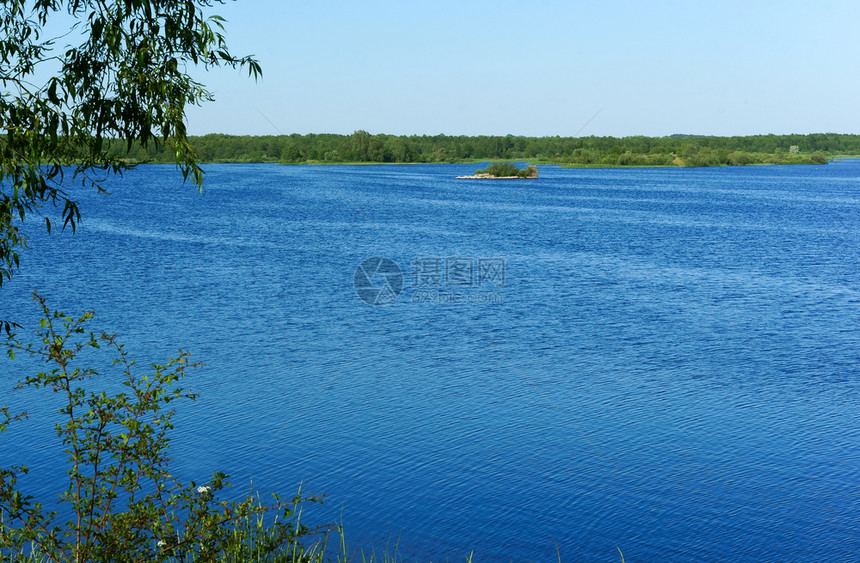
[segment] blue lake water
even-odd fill
[[[80,192],[83,220],[77,232],[45,235],[39,222],[27,222],[32,248],[22,256],[20,272],[0,292],[0,316],[32,326],[38,316],[28,294],[37,287],[52,307],[71,312],[96,309],[93,326],[117,333],[140,364],[163,360],[180,347],[207,364],[185,380],[202,397],[177,412],[173,468],[183,479],[203,480],[216,470],[230,473],[236,494],[251,490],[293,493],[299,484],[329,498],[306,517],[344,523],[351,549],[396,543],[406,560],[491,561],[556,561],[588,561],[638,561],[857,561],[860,539],[860,160],[819,166],[583,171],[541,166],[539,180],[518,182],[456,181],[476,165],[289,167],[270,165],[209,165],[202,197],[169,166],[145,166],[107,183],[111,196]],[[0,465],[24,460],[34,468],[29,490],[50,499],[60,470],[47,432],[9,430],[0,440]],[[0,360],[2,402],[48,410],[26,392],[8,393],[27,362]],[[368,273],[367,287],[356,292],[356,268],[369,257],[386,257],[403,272],[397,299],[382,289],[398,289],[393,269]],[[358,297],[369,295],[390,303],[372,306]]]

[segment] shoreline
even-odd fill
[[[467,179],[490,180],[522,180],[537,179],[537,177],[503,176],[495,176],[488,174],[474,174],[476,175],[458,176],[457,175],[456,179]]]
[[[704,168],[790,165],[791,166],[819,166],[837,160],[860,159],[860,155],[841,155],[831,157],[825,163],[801,162],[763,163],[706,165],[700,166],[686,166],[670,164],[648,165],[634,164],[626,165],[538,162],[538,166],[553,166],[569,169],[622,169],[633,168],[642,169],[675,168]],[[242,160],[212,160],[210,161],[198,161],[199,165],[224,164],[272,164],[284,166],[398,166],[477,164],[488,160],[470,162],[329,162],[320,161],[308,162],[280,162],[273,160],[246,161]],[[171,165],[176,163],[170,162],[148,161],[129,161],[127,163],[134,166],[147,165]]]

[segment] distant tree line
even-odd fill
[[[564,137],[404,135],[372,134],[360,129],[351,135],[323,134],[264,136],[237,136],[214,134],[188,138],[200,162],[340,163],[344,162],[411,163],[469,162],[500,159],[591,166],[669,166],[676,165],[695,166],[740,165],[762,163],[825,163],[828,156],[838,154],[860,154],[860,135],[843,134],[767,135],[723,137],[676,135],[664,137]],[[110,147],[114,153],[135,162],[174,162],[173,152],[167,147],[127,145],[118,141]]]

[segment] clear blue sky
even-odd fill
[[[243,73],[221,70],[198,75],[216,95],[217,101],[188,111],[190,134],[351,133],[360,128],[372,133],[560,136],[701,134],[730,135],[830,132],[860,133],[860,3],[855,0],[711,1],[503,1],[318,1],[238,0],[212,10],[227,18],[228,40],[236,54],[256,54],[265,74],[257,84]]]

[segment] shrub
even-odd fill
[[[83,325],[93,317],[92,311],[77,318],[50,311],[41,297],[34,295],[44,314],[37,332],[41,346],[20,342],[14,334],[6,338],[7,353],[14,360],[16,353],[38,357],[49,367],[35,375],[22,379],[15,388],[30,387],[53,392],[61,404],[56,432],[68,457],[68,483],[59,500],[72,515],[64,524],[56,511],[47,511],[42,504],[18,490],[18,476],[29,471],[21,465],[0,469],[0,558],[4,561],[96,561],[235,560],[290,554],[294,561],[301,559],[309,552],[319,553],[319,542],[306,548],[304,544],[312,534],[334,531],[334,526],[311,530],[298,521],[300,503],[321,501],[318,497],[302,497],[301,492],[285,503],[276,496],[270,506],[249,495],[238,501],[219,500],[219,493],[228,485],[225,474],[216,472],[207,482],[183,485],[167,471],[168,431],[172,429],[173,401],[196,397],[178,384],[190,366],[187,353],[182,352],[162,365],[152,365],[150,375],[139,376],[134,363],[113,334],[87,332]],[[88,384],[99,375],[94,368],[81,366],[79,356],[96,350],[113,351],[123,390],[114,394],[86,389]],[[6,405],[0,408],[0,431],[26,418],[26,413],[10,414]]]
[[[530,165],[525,168],[519,171],[518,176],[521,178],[537,178],[538,174],[537,167],[533,165]]]
[[[728,164],[733,165],[737,165],[741,166],[746,165],[753,163],[753,159],[748,153],[741,151],[737,151],[728,155]]]
[[[494,163],[488,166],[485,173],[498,177],[518,176],[520,169],[515,165],[508,162],[502,162],[500,163]]]

